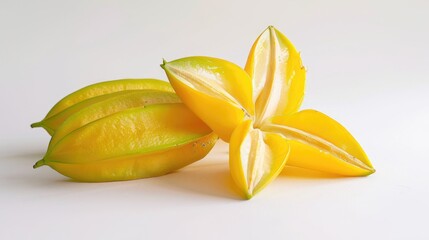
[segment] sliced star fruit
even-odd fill
[[[303,110],[303,111],[287,116],[274,117],[269,123],[264,125],[262,130],[270,132],[275,132],[280,134],[289,141],[291,150],[288,161],[288,165],[327,172],[340,175],[349,176],[363,176],[373,174],[375,170],[362,148],[352,135],[341,125],[333,119],[322,113],[314,110]]]
[[[162,63],[171,84],[183,102],[224,140],[230,143],[230,167],[233,178],[246,197],[251,197],[258,192],[277,176],[284,163],[324,171],[353,176],[370,175],[374,170],[358,144],[343,127],[331,119],[319,114],[297,113],[303,99],[305,82],[305,71],[299,54],[289,40],[271,25],[258,38],[251,49],[245,69],[248,74],[234,64],[227,61],[208,57],[190,57]],[[301,117],[309,123],[295,126],[293,119]],[[332,133],[314,129],[335,126],[337,131]],[[351,150],[343,146],[350,146]]]
[[[253,101],[255,105],[256,112],[255,123],[256,126],[261,126],[266,119],[274,116],[293,113],[298,110],[303,100],[305,84],[305,79],[306,73],[301,61],[300,55],[292,44],[283,34],[273,27],[270,26],[258,37],[253,45],[249,54],[245,69],[252,79],[253,93]]]
[[[289,145],[286,139],[280,135],[275,133],[266,132],[253,128],[253,124],[251,120],[247,120],[238,126],[233,133],[229,146],[230,150],[230,166],[231,174],[238,186],[248,199],[260,191],[280,173],[284,167],[289,153]]]
[[[254,106],[252,102],[252,95],[251,80],[247,73],[238,66],[230,62],[220,59],[208,57],[189,57],[169,62],[164,61],[161,66],[165,71],[171,84],[184,103],[225,141],[228,142],[233,131],[244,119],[248,119],[254,115]]]

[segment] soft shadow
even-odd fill
[[[54,189],[67,189],[73,186],[69,184],[70,180],[64,177],[53,174],[53,175],[30,173],[26,172],[17,173],[9,174],[1,176],[1,181],[6,182],[9,186],[13,186],[14,190],[23,190],[27,191],[29,190],[37,192],[41,192],[45,195],[51,195],[51,193],[45,191],[47,190]],[[53,191],[52,194],[56,194]]]
[[[339,175],[333,174],[317,171],[306,169],[296,167],[286,166],[284,170],[280,173],[280,177],[284,178],[299,179],[326,179],[343,178],[347,178],[347,177]]]
[[[168,185],[169,187],[180,188],[180,190],[185,190],[197,194],[221,198],[225,198],[237,200],[242,200],[239,192],[236,188],[234,183],[231,177],[227,163],[219,163],[215,164],[212,164],[193,166],[188,167],[176,172],[163,176],[158,183]]]

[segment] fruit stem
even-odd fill
[[[44,159],[42,159],[38,161],[33,165],[33,169],[36,169],[37,168],[45,165],[45,163]]]
[[[167,62],[163,57],[163,62],[164,63],[160,64],[161,68],[163,68],[165,71],[165,65]]]
[[[40,122],[36,122],[31,124],[30,126],[32,127],[30,128],[41,127],[43,123],[42,122],[41,120]]]

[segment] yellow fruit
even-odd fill
[[[233,64],[223,60],[206,57],[192,57],[176,60],[162,65],[174,89],[185,104],[224,140],[230,143],[230,165],[231,175],[243,193],[249,198],[266,186],[279,172],[285,163],[291,165],[350,176],[361,176],[373,173],[374,169],[360,146],[344,128],[336,122],[323,114],[309,111],[297,112],[303,100],[306,74],[299,54],[291,42],[274,27],[270,26],[256,40],[249,54],[245,69],[248,74],[244,74],[242,69]]]
[[[50,142],[50,145],[54,145],[65,136],[71,132],[81,127],[94,121],[112,114],[131,108],[148,106],[149,105],[165,103],[178,103],[181,101],[175,93],[153,90],[132,90],[130,91],[123,91],[116,93],[112,96],[101,101],[93,104],[84,108],[68,117],[56,130]]]
[[[287,165],[322,171],[347,176],[363,176],[371,174],[375,172],[374,168],[360,145],[348,131],[336,121],[322,113],[314,110],[306,110],[287,116],[275,117],[271,120],[271,124],[267,124],[261,129],[265,131],[277,132],[289,140],[291,150]]]
[[[274,116],[288,114],[296,112],[300,106],[304,95],[305,81],[305,69],[301,63],[301,59],[299,54],[293,45],[283,34],[273,27],[270,26],[259,36],[253,45],[249,54],[245,69],[252,79],[253,89],[253,100],[255,104],[256,114],[255,126],[261,126],[266,119]]]
[[[161,65],[165,71],[170,82],[178,95],[187,106],[220,136],[224,141],[228,142],[233,131],[244,119],[253,117],[254,111],[254,107],[252,101],[252,94],[251,81],[247,73],[242,69],[236,65],[227,61],[219,59],[207,57],[189,57],[169,62],[165,62]]]
[[[107,97],[107,95],[129,90],[138,90],[147,89],[174,92],[174,91],[169,83],[160,80],[152,79],[125,79],[121,80],[116,80],[103,82],[87,86],[68,95],[61,100],[53,107],[42,121],[31,124],[31,127],[42,127],[51,135],[53,135],[55,131],[67,117],[85,107],[97,102],[102,101]]]
[[[247,120],[236,128],[231,138],[230,145],[230,166],[231,174],[235,182],[245,195],[249,199],[261,190],[281,172],[286,162],[289,151],[289,146],[287,140],[283,138],[278,134],[261,131],[252,127],[253,124],[251,120]]]
[[[46,164],[64,175],[79,181],[93,182],[127,180],[158,176],[176,170],[202,158],[208,153],[218,138],[207,125],[206,125],[182,104],[178,103],[167,103],[144,107],[127,109],[89,123],[69,133],[54,145],[50,145],[45,157],[33,166],[36,168]]]

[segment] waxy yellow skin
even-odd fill
[[[304,110],[291,115],[275,117],[271,119],[270,124],[266,124],[262,129],[266,131],[272,131],[280,133],[284,138],[289,140],[291,151],[288,161],[288,165],[327,172],[347,176],[362,176],[372,174],[375,170],[363,149],[351,134],[341,125],[333,119],[323,113],[313,110]]]
[[[114,93],[116,94],[107,94],[114,96],[107,97],[103,100],[86,107],[68,117],[57,129],[50,142],[50,145],[54,145],[65,136],[71,132],[81,127],[94,121],[124,110],[131,108],[149,106],[149,105],[167,103],[179,103],[181,102],[179,98],[175,93],[155,90],[130,90]]]
[[[230,168],[232,177],[247,198],[251,198],[277,176],[286,164],[348,176],[366,176],[375,171],[363,150],[347,130],[334,120],[316,111],[310,110],[298,112],[304,95],[305,79],[305,69],[302,64],[300,56],[290,41],[274,27],[270,26],[257,38],[250,52],[245,69],[231,68],[233,64],[223,60],[214,61],[209,57],[189,57],[162,64],[173,87],[181,99],[193,111],[230,145]],[[227,89],[239,89],[242,86],[243,91],[231,91]],[[241,111],[245,112],[243,115],[233,114]],[[224,99],[233,99],[233,101],[224,101]]]
[[[171,92],[175,92],[174,91],[169,83],[161,80],[153,79],[123,79],[121,80],[107,81],[87,86],[68,95],[55,104],[43,120],[32,124],[31,127],[42,127],[52,136],[56,130],[69,116],[90,105],[104,100],[112,96],[119,92],[130,90],[142,90],[147,89]]]
[[[213,129],[224,141],[228,142],[233,130],[245,119],[251,117],[254,113],[254,106],[251,99],[252,93],[251,80],[247,73],[236,65],[227,61],[220,59],[208,57],[190,57],[170,62],[165,62],[161,65],[165,71],[173,87],[182,100],[190,109]]]
[[[127,180],[158,176],[176,170],[202,158],[209,152],[214,145],[218,137],[213,133],[211,129],[198,118],[184,105],[180,103],[165,103],[129,109],[115,113],[89,123],[69,133],[55,144],[50,146],[44,158],[35,164],[35,168],[46,164],[64,175],[79,181],[93,182]]]
[[[43,122],[45,126],[55,126],[55,131],[50,131],[53,135],[45,157],[34,165],[34,168],[47,165],[64,175],[79,181],[93,182],[129,180],[163,175],[176,170],[203,158],[214,145],[218,138],[212,130],[183,105],[168,82],[150,79],[140,79],[138,80],[120,80],[104,82],[88,86],[68,96],[59,102],[50,112]]]
[[[173,172],[205,157],[214,145],[218,138],[213,132],[203,137],[196,139],[191,142],[185,143],[176,147],[172,147],[165,151],[154,152],[147,154],[140,154],[115,158],[110,160],[71,164],[58,162],[49,162],[48,165],[63,175],[78,181],[91,182],[122,181],[161,176]]]

